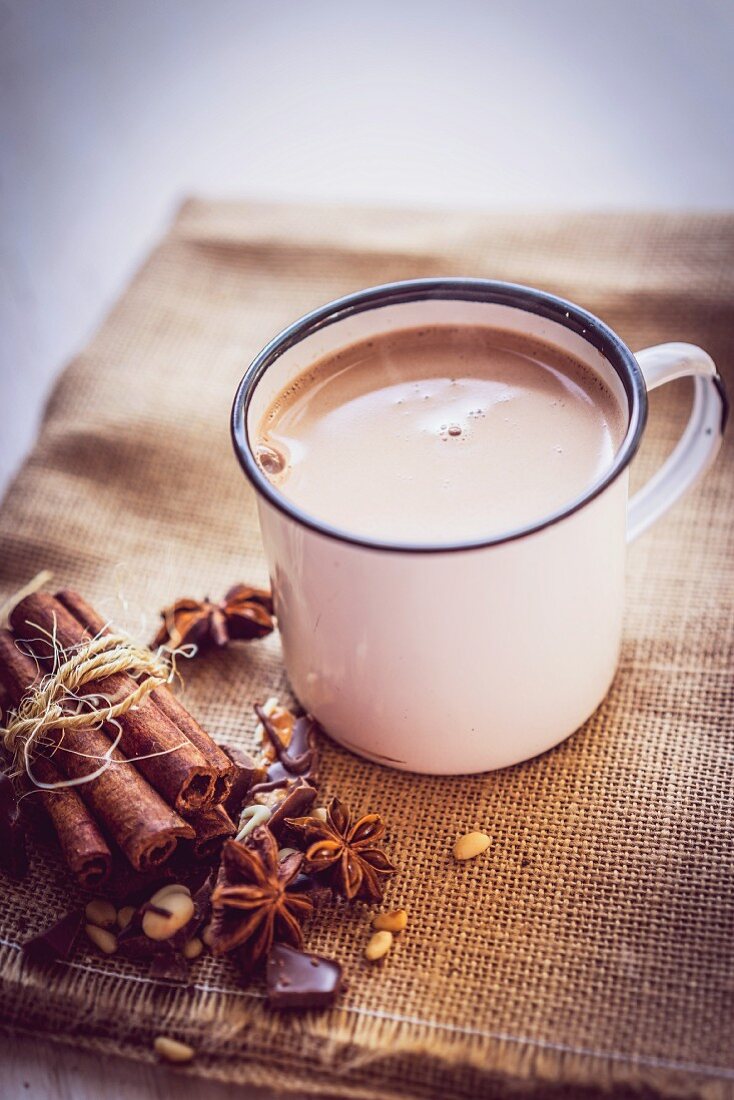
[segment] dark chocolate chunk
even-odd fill
[[[287,823],[287,818],[297,818],[307,815],[316,798],[317,791],[305,778],[299,777],[289,788],[287,794],[275,807],[267,823],[268,827],[279,842],[283,844],[294,836]]]
[[[306,780],[315,786],[317,782],[319,757],[318,746],[319,724],[309,715],[302,715],[295,719],[290,744],[286,745],[272,722],[260,707],[256,705],[255,710],[276,753],[276,758],[268,767],[263,779],[254,783],[249,792],[249,797],[290,786],[299,779]]]
[[[150,938],[142,931],[141,921],[142,917],[142,911],[137,911],[127,926],[118,936],[118,954],[122,957],[137,961],[152,961],[159,958],[164,959],[175,953],[169,941],[157,941]],[[166,965],[162,961],[161,966]]]
[[[85,921],[84,911],[80,909],[72,911],[48,928],[25,942],[22,947],[23,953],[35,962],[47,963],[58,960],[67,960],[71,955]]]
[[[139,921],[139,917],[134,917],[128,925],[118,936],[118,952],[120,956],[134,960],[145,960],[150,959],[166,951],[167,945],[151,939],[142,932]]]
[[[271,949],[267,963],[267,993],[269,1006],[278,1009],[327,1007],[334,1003],[342,987],[342,966],[335,960],[297,950],[283,943],[276,943]]]
[[[178,952],[170,948],[156,952],[152,957],[149,970],[149,976],[154,979],[162,979],[180,984],[188,984],[189,978],[189,970],[187,960]]]
[[[318,724],[309,714],[296,718],[290,741],[287,746],[275,726],[260,705],[255,705],[255,711],[276,754],[278,760],[286,771],[292,776],[312,774],[314,770]]]
[[[170,912],[165,907],[165,902],[161,905],[153,905],[147,900],[138,905],[128,925],[118,935],[118,949],[120,954],[131,959],[155,959],[168,953],[180,951],[189,940],[193,938],[211,916],[211,895],[215,871],[208,871],[202,881],[200,873],[197,880],[193,880],[191,886],[194,913],[189,921],[172,936],[165,941],[155,941],[146,936],[142,929],[142,920],[144,913],[150,911],[166,915]],[[153,892],[148,889],[148,896]]]
[[[12,781],[4,772],[0,772],[0,866],[12,879],[19,880],[24,877],[28,869],[28,861],[24,831],[22,825],[20,809]]]
[[[145,904],[138,909],[127,926],[118,934],[118,954],[122,957],[135,961],[146,961],[150,964],[148,972],[151,977],[180,982],[188,982],[188,966],[186,960],[172,945],[171,940],[157,941],[150,939],[142,930],[142,916],[145,911],[159,911],[158,908]]]
[[[147,901],[143,901],[135,910],[125,928],[120,931],[117,937],[118,947],[118,952],[121,956],[135,960],[152,959],[154,956],[171,950],[169,944],[165,941],[156,941],[145,935],[142,929],[142,919],[146,911],[169,912],[161,907],[153,906]]]
[[[279,758],[286,768],[310,779],[314,784],[317,782],[318,744],[321,728],[317,722],[312,716],[307,714],[298,717],[294,725],[291,740],[286,752]]]
[[[261,793],[266,793],[286,786],[293,780],[293,776],[284,768],[280,761],[276,760],[267,768],[266,779],[254,785],[250,791],[251,796]]]

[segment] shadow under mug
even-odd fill
[[[261,531],[272,582],[286,668],[295,695],[334,739],[361,755],[386,765],[432,774],[474,773],[515,764],[551,748],[581,726],[604,699],[616,671],[621,638],[626,546],[678,499],[712,462],[720,446],[727,408],[722,382],[707,352],[686,343],[665,344],[633,354],[610,328],[575,304],[527,287],[478,279],[418,279],[372,288],[335,301],[298,320],[267,345],[248,368],[237,391],[232,412],[232,435],[239,462],[257,492]],[[361,339],[402,327],[479,324],[526,333],[566,349],[603,377],[626,413],[627,431],[610,468],[576,500],[531,524],[485,540],[417,546],[363,538],[305,514],[266,479],[252,453],[260,419],[275,395],[323,355]],[[648,390],[685,375],[694,378],[693,412],[678,445],[654,477],[628,503],[628,470],[645,428]]]

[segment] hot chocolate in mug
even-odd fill
[[[237,458],[256,491],[263,542],[271,576],[286,668],[295,695],[335,739],[356,753],[386,765],[432,774],[474,773],[513,765],[551,748],[579,728],[603,701],[615,674],[621,641],[626,545],[660,517],[710,465],[720,447],[727,408],[722,382],[708,353],[689,344],[670,343],[632,353],[609,327],[576,305],[532,288],[478,279],[426,279],[390,284],[350,295],[310,313],[279,334],[251,363],[238,389],[232,410],[232,432]],[[486,326],[552,344],[594,372],[616,399],[624,417],[623,438],[607,468],[579,497],[523,526],[470,541],[452,541],[450,530],[438,545],[369,538],[308,515],[265,475],[254,454],[263,417],[278,395],[323,357],[360,341],[407,329],[440,326]],[[628,501],[628,470],[645,428],[648,390],[685,375],[694,379],[691,417],[674,451],[647,484]]]

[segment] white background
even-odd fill
[[[30,443],[54,372],[84,343],[162,230],[182,197],[188,194],[477,206],[618,207],[731,207],[734,196],[734,2],[728,0],[450,0],[258,0],[11,0],[0,6],[3,215],[0,240],[0,488]]]

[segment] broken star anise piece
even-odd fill
[[[309,895],[290,889],[300,874],[303,858],[301,853],[293,853],[279,861],[277,842],[266,826],[259,826],[245,844],[229,840],[224,845],[218,882],[212,894],[211,948],[214,954],[218,956],[241,948],[248,969],[254,968],[268,953],[274,942],[285,942],[299,949],[303,943],[301,923],[314,909]]]
[[[332,886],[348,900],[358,898],[369,903],[381,902],[385,880],[396,873],[396,869],[378,844],[385,832],[385,826],[378,814],[366,814],[352,824],[350,811],[335,797],[329,805],[325,822],[309,817],[289,819],[287,823],[306,845],[304,870],[315,874],[323,873]]]
[[[274,629],[272,597],[269,591],[238,585],[229,590],[224,600],[218,604],[208,599],[198,600],[187,598],[179,600],[161,612],[162,624],[152,644],[153,649],[163,645],[173,650],[192,643],[201,649],[211,646],[224,647],[230,640],[248,640],[265,636]]]
[[[264,636],[274,630],[272,597],[270,592],[240,584],[229,589],[220,607],[224,615],[230,640],[248,640]]]

